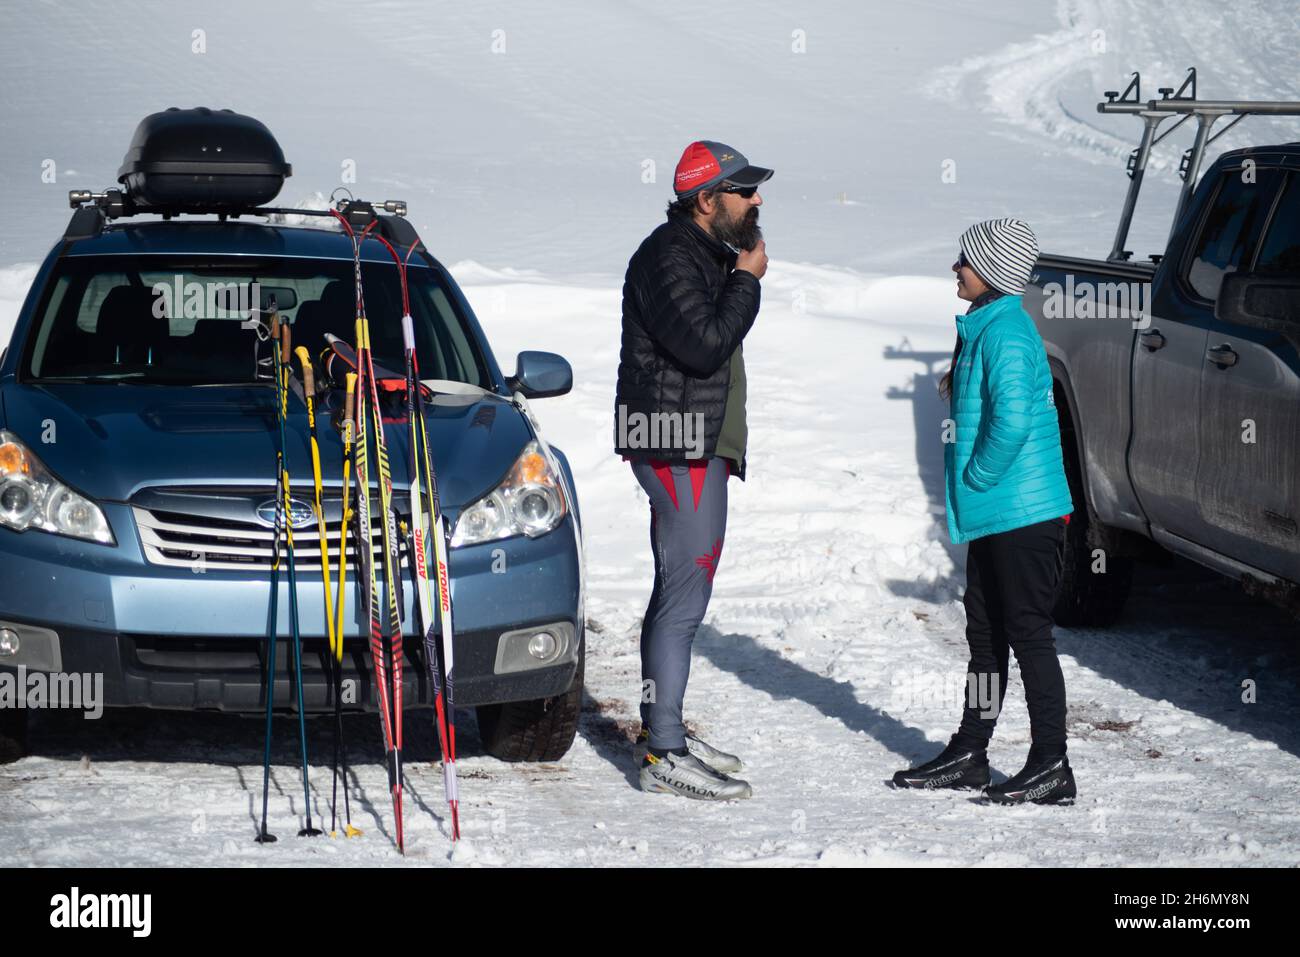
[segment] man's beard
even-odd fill
[[[762,237],[761,228],[758,224],[759,208],[751,205],[743,215],[736,217],[731,217],[724,208],[720,207],[711,224],[711,229],[713,236],[722,242],[741,250],[749,251],[755,248]]]

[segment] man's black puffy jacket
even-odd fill
[[[618,454],[675,460],[689,457],[681,447],[654,441],[666,437],[653,428],[638,437],[626,425],[638,415],[648,418],[655,413],[701,414],[703,425],[702,455],[714,455],[724,417],[730,377],[730,359],[752,326],[760,307],[760,281],[750,272],[735,269],[736,253],[686,217],[670,213],[667,220],[647,237],[630,260],[623,289],[622,336],[615,405],[615,449]]]

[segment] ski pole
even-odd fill
[[[306,825],[298,832],[298,836],[319,836],[322,832],[312,825],[307,747],[301,665],[301,638],[299,617],[290,479],[286,451],[282,456],[282,480],[289,576],[290,623],[293,652],[304,792]],[[279,355],[285,359],[277,370],[283,384],[280,390],[279,423],[282,450],[287,450],[286,427],[290,366],[287,360],[291,353],[291,329],[286,323],[281,328],[282,344]]]
[[[335,803],[337,799],[337,771],[340,752],[343,748],[343,730],[340,694],[341,688],[341,632],[335,629],[327,524],[324,516],[321,462],[315,404],[315,392],[314,370],[308,350],[299,345],[294,352],[301,366],[305,400],[308,416],[314,487],[314,507],[317,523],[323,587],[326,627],[329,643],[329,675],[334,698],[335,726],[334,761],[334,789],[331,808],[332,819],[330,831],[331,837],[336,836]],[[345,550],[345,536],[341,536],[341,552]],[[345,799],[347,793],[345,772]]]
[[[270,621],[268,632],[267,674],[265,695],[266,701],[265,743],[264,747],[262,819],[257,843],[274,843],[278,839],[267,831],[269,780],[275,674],[276,648],[278,641],[278,608],[279,574],[281,555],[280,542],[284,515],[282,511],[285,499],[282,486],[284,448],[281,428],[276,453],[276,504],[273,528]],[[277,425],[280,419],[282,378],[280,372],[280,323],[278,312],[272,311],[270,322],[270,332],[275,380],[275,396]]]
[[[348,838],[361,836],[362,831],[352,825],[350,817],[350,803],[347,785],[347,764],[346,749],[342,744],[343,738],[341,705],[344,619],[346,596],[346,543],[351,517],[349,495],[353,465],[352,453],[355,418],[356,375],[350,372],[346,376],[346,391],[344,413],[342,422],[343,440],[343,478],[336,622],[334,631],[337,638],[335,667],[336,733],[336,745],[333,769],[334,777],[334,791],[332,801],[331,837],[335,830],[334,815],[337,802],[338,775],[341,760],[344,785],[345,823],[344,833]],[[361,546],[360,536],[354,536],[355,547],[359,550]]]

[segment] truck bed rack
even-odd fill
[[[1196,117],[1197,129],[1193,145],[1184,152],[1179,169],[1182,186],[1170,233],[1171,238],[1186,210],[1199,175],[1206,148],[1247,116],[1300,116],[1300,101],[1201,100],[1197,98],[1197,70],[1193,66],[1177,90],[1170,87],[1159,88],[1160,99],[1142,100],[1140,74],[1135,72],[1123,92],[1105,91],[1106,100],[1097,105],[1098,113],[1135,115],[1143,119],[1143,131],[1139,145],[1130,155],[1127,166],[1130,183],[1112,248],[1106,259],[1117,262],[1130,260],[1132,253],[1124,248],[1152,147],[1158,143],[1192,117]],[[1225,116],[1236,117],[1211,137],[1214,125]],[[1157,137],[1157,130],[1166,120],[1178,116],[1177,121]]]

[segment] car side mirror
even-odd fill
[[[1238,273],[1225,276],[1215,306],[1215,317],[1221,321],[1284,334],[1289,340],[1300,336],[1300,277],[1288,276],[1264,276],[1253,273]]]
[[[572,389],[573,379],[571,366],[566,359],[554,353],[535,351],[525,351],[518,354],[516,372],[505,381],[512,392],[519,392],[529,399],[552,397],[566,394]]]

